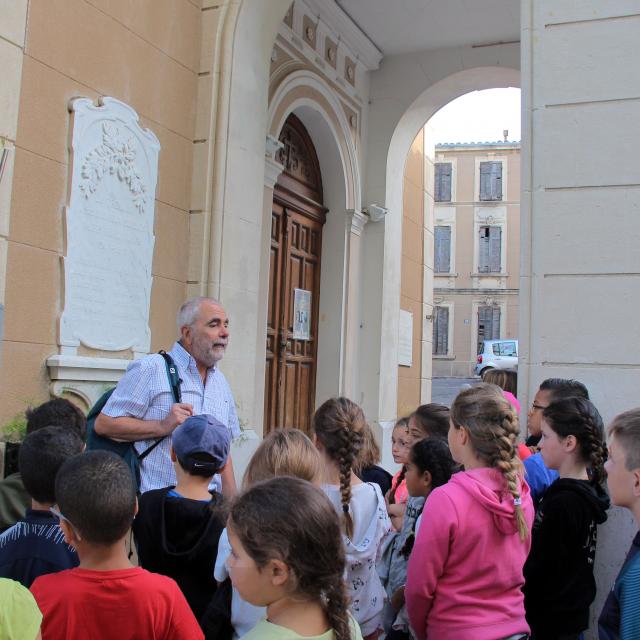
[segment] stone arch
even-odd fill
[[[269,106],[268,115],[268,135],[277,137],[286,119],[290,113],[302,114],[301,120],[318,134],[329,133],[338,153],[344,179],[345,208],[359,210],[361,199],[361,183],[356,148],[346,116],[335,97],[333,92],[326,82],[313,72],[306,70],[298,70],[285,77],[275,90]],[[316,146],[324,146],[322,137],[310,131]],[[331,169],[325,161],[323,169],[323,174]]]
[[[288,116],[293,113],[302,121],[312,140],[319,160],[324,194],[324,205],[328,210],[323,235],[318,338],[321,347],[318,351],[316,385],[316,404],[345,391],[345,381],[354,365],[347,355],[353,351],[353,344],[348,344],[349,316],[356,312],[357,306],[349,302],[348,271],[348,264],[351,242],[344,234],[348,216],[361,209],[361,181],[356,147],[346,116],[333,92],[319,76],[308,70],[296,70],[281,80],[273,93],[268,110],[267,136],[277,139]],[[265,277],[268,273],[268,255],[270,242],[263,233],[261,282],[265,283]],[[340,330],[336,329],[338,318]]]
[[[471,91],[520,85],[519,59],[510,51],[505,57],[505,65],[474,66],[443,75],[424,90],[408,89],[393,104],[386,104],[370,117],[370,127],[374,128],[374,144],[369,143],[371,161],[368,168],[367,181],[367,201],[383,204],[389,212],[384,221],[384,233],[375,238],[377,245],[369,247],[365,255],[372,259],[365,267],[366,272],[377,272],[381,286],[378,291],[366,290],[365,313],[373,313],[379,309],[380,327],[374,327],[364,336],[363,369],[370,377],[379,371],[377,415],[382,422],[395,419],[397,411],[397,391],[398,377],[397,364],[401,274],[403,186],[404,167],[411,144],[420,130],[437,111],[452,100]],[[373,406],[368,406],[369,413],[373,413]],[[367,387],[375,386],[370,379]]]

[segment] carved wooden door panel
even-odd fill
[[[271,226],[270,280],[268,304],[265,385],[265,432],[281,427],[294,427],[309,432],[311,416],[314,410],[317,350],[317,340],[322,234],[326,210],[321,206],[322,196],[319,167],[311,141],[302,123],[291,115],[285,124],[280,138],[285,144],[279,159],[286,168],[275,187]],[[302,324],[307,331],[295,331],[295,313],[303,308],[299,303],[296,309],[296,290],[301,290],[300,297],[309,296],[308,322]]]

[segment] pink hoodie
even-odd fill
[[[530,631],[525,619],[522,589],[523,581],[523,566],[530,548],[530,536],[522,542],[517,531],[513,499],[506,489],[503,475],[493,468],[480,468],[454,474],[449,483],[434,490],[425,503],[421,525],[409,560],[405,595],[411,626],[419,640],[438,640],[494,640]],[[521,487],[522,508],[530,531],[534,513],[528,487],[523,480]]]

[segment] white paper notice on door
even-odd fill
[[[398,365],[410,367],[412,366],[413,332],[413,313],[404,310],[400,310],[399,323],[398,358]]]
[[[302,340],[310,340],[310,327],[311,317],[310,313],[311,301],[311,291],[300,289],[294,289],[294,304],[293,327],[293,339]]]

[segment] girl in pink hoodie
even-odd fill
[[[530,632],[525,617],[522,591],[524,563],[529,552],[533,507],[516,452],[516,440],[519,432],[517,415],[496,385],[480,384],[460,392],[452,406],[448,439],[453,458],[466,469],[454,475],[448,484],[433,490],[425,505],[421,525],[409,562],[405,595],[411,626],[418,640],[491,640],[524,638]]]

